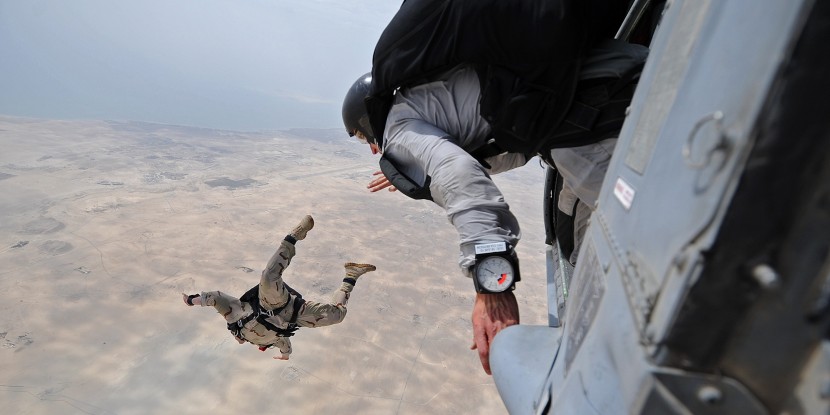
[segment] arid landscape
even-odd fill
[[[473,284],[458,271],[455,230],[437,206],[384,191],[373,195],[365,188],[377,166],[377,156],[339,130],[299,130],[245,133],[132,122],[43,120],[0,116],[0,293],[0,400],[5,414],[244,414],[267,413],[323,414],[506,414],[491,377],[482,372],[476,352],[471,351]],[[213,308],[185,307],[180,294],[217,290],[239,295],[258,282],[260,272],[282,238],[304,214],[313,214],[317,225],[298,246],[297,254],[283,278],[308,299],[327,301],[343,277],[344,261],[372,262],[379,270],[361,278],[350,300],[347,319],[337,326],[301,330],[292,338],[294,352],[288,362],[271,359],[275,353],[236,343]],[[541,208],[544,171],[534,159],[526,167],[494,177],[521,223],[524,238],[518,249],[524,276],[516,291],[524,324],[546,324],[543,230]]]

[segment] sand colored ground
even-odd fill
[[[377,165],[375,155],[337,130],[297,130],[268,133],[239,133],[126,122],[52,121],[0,117],[0,293],[0,400],[3,414],[487,414],[505,414],[492,378],[483,373],[476,353],[469,350],[473,331],[469,320],[474,294],[471,281],[462,277],[457,267],[456,233],[440,209],[428,202],[410,200],[397,193],[370,194],[365,187]],[[347,261],[372,262],[379,269],[358,281],[344,323],[326,328],[300,330],[293,339],[294,351],[289,361],[272,360],[274,352],[236,343],[213,308],[184,307],[179,293],[218,290],[238,295],[254,284],[278,242],[306,212],[317,221],[283,278],[308,299],[328,300],[342,279],[342,264]],[[543,230],[541,210],[543,171],[534,159],[524,168],[495,177],[523,228],[524,239],[518,248],[524,277],[517,290],[523,323],[546,323]]]

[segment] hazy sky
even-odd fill
[[[133,120],[247,131],[298,128],[342,128],[340,112],[342,99],[352,82],[370,69],[373,48],[384,27],[400,6],[401,0],[0,0],[0,114],[47,118],[76,118]]]

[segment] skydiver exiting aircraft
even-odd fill
[[[585,2],[524,0],[515,2],[410,0],[405,2],[376,45],[372,72],[359,78],[347,93],[342,110],[347,133],[370,145],[373,153],[382,152],[380,166],[384,174],[368,184],[373,192],[392,185],[399,191],[414,199],[430,199],[443,208],[460,235],[460,268],[472,280],[477,293],[472,316],[474,343],[485,371],[489,374],[489,345],[496,334],[507,326],[519,323],[519,310],[513,290],[520,277],[518,259],[514,249],[520,238],[519,224],[490,175],[521,166],[536,154],[560,171],[566,181],[559,206],[564,213],[576,216],[575,238],[580,238],[600,187],[641,68],[648,49],[602,37],[596,27],[617,27],[607,23],[609,16],[588,16]]]
[[[359,276],[377,269],[374,265],[348,262],[344,265],[345,277],[339,290],[335,292],[330,303],[322,303],[304,300],[301,295],[283,282],[282,275],[296,253],[296,241],[303,240],[314,225],[313,217],[307,215],[301,221],[283,240],[263,271],[259,284],[248,291],[239,299],[218,291],[204,292],[192,295],[182,294],[184,302],[189,306],[212,306],[225,318],[228,328],[239,343],[249,342],[258,346],[263,351],[273,346],[279,348],[280,354],[273,359],[288,360],[292,350],[290,338],[299,327],[322,327],[342,322],[346,315],[349,298]]]

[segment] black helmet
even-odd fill
[[[372,77],[371,73],[366,73],[356,80],[347,93],[343,103],[342,111],[343,121],[347,132],[350,136],[354,136],[356,132],[360,132],[366,138],[369,143],[374,144],[376,142],[369,120],[369,118],[365,103],[365,98],[369,95],[371,87]]]

